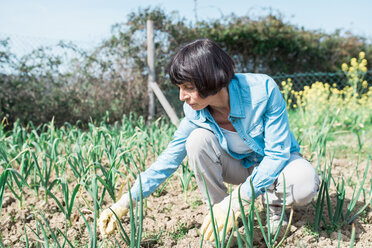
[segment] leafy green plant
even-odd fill
[[[185,223],[178,222],[177,227],[175,231],[170,233],[170,234],[173,239],[177,241],[177,240],[181,239],[188,233],[189,229]]]
[[[49,160],[49,166],[48,164],[48,160],[46,156],[43,157],[42,162],[42,167],[40,166],[37,158],[34,152],[32,152],[32,155],[36,169],[37,175],[38,173],[39,180],[34,182],[35,184],[39,184],[44,190],[44,199],[47,204],[48,202],[48,194],[49,196],[51,191],[58,181],[57,179],[51,181],[52,177],[51,178],[52,166],[53,164],[52,160]]]
[[[16,170],[12,168],[8,168],[7,171],[9,171],[9,178],[13,180],[7,180],[6,184],[7,182],[8,187],[19,202],[19,206],[22,207],[23,201],[23,190],[24,186],[30,187],[21,175]],[[18,189],[19,189],[19,193],[16,192],[15,185],[17,185]]]
[[[164,183],[161,184],[160,187],[159,187],[155,190],[154,195],[155,197],[159,197],[165,192],[165,188],[168,184],[172,177],[172,176],[168,178],[167,178]]]
[[[72,226],[71,217],[72,212],[76,196],[78,192],[80,185],[81,184],[76,184],[70,198],[70,193],[68,185],[65,178],[60,178],[58,179],[60,186],[61,184],[61,189],[64,197],[64,201],[63,203],[52,193],[50,191],[48,192],[49,196],[53,198],[57,204],[60,210],[65,214],[66,218],[69,222],[69,225]]]
[[[69,247],[74,248],[73,244],[71,243],[67,237],[67,222],[65,228],[65,233],[58,229],[54,230],[50,225],[43,213],[39,213],[42,219],[42,221],[37,218],[35,219],[36,223],[36,231],[32,228],[29,225],[29,229],[37,236],[36,242],[40,245],[44,247],[50,247],[49,241],[50,237],[53,241],[53,245],[56,247],[61,248],[65,248],[68,243]],[[25,226],[24,225],[24,229],[26,240],[26,247],[34,247],[29,245],[29,240]],[[59,233],[63,238],[63,242],[62,244],[58,238]],[[40,231],[41,229],[41,233],[40,235]]]
[[[97,221],[99,209],[98,200],[98,190],[97,177],[93,174],[90,178],[90,184],[88,190],[89,193],[92,198],[94,207],[93,226],[90,225],[86,219],[84,215],[78,207],[77,209],[80,215],[83,219],[89,234],[89,244],[91,248],[96,248],[98,244],[97,236]]]
[[[19,202],[19,206],[22,207],[24,190],[23,189],[26,185],[29,189],[30,187],[27,182],[27,178],[31,170],[27,170],[24,173],[24,167],[21,168],[23,173],[25,177],[24,177],[16,170],[11,165],[16,162],[20,157],[24,158],[25,154],[30,151],[29,149],[25,149],[20,152],[10,160],[8,158],[9,154],[7,154],[0,146],[0,152],[3,157],[5,162],[3,166],[5,170],[1,175],[0,182],[0,200],[2,200],[5,188],[5,183]],[[2,201],[0,203],[0,213],[1,211]],[[17,192],[15,186],[17,186],[19,192]],[[24,161],[22,158],[22,166]]]
[[[77,148],[77,151],[76,151],[68,157],[68,163],[73,173],[78,180],[84,180],[85,177],[89,171],[89,166],[85,166],[86,159],[85,161],[82,150],[79,148]]]
[[[0,178],[0,215],[1,213],[3,201],[3,198],[5,190],[8,174],[8,171],[3,171],[5,172],[1,173]]]
[[[331,180],[331,166],[328,167],[328,170],[327,168],[327,164],[325,164],[324,169],[321,174],[322,181],[320,187],[315,207],[315,209],[314,228],[315,232],[319,232],[320,226],[323,216],[323,208],[325,203],[326,197],[326,193],[328,196],[328,191]],[[335,213],[335,217],[339,214]],[[330,206],[328,209],[329,209],[330,212]]]
[[[255,194],[253,188],[252,180],[250,180],[250,184],[252,191],[252,199],[250,203],[249,213],[247,215],[245,212],[242,199],[241,198],[240,189],[239,187],[238,197],[240,208],[242,219],[243,224],[245,229],[245,232],[243,236],[239,233],[239,230],[237,233],[238,243],[239,247],[243,247],[243,241],[245,247],[253,247],[254,224],[255,203]]]
[[[336,196],[337,200],[335,206],[333,206],[329,193],[331,184],[333,180],[331,172],[332,166],[332,160],[327,168],[327,164],[325,164],[324,169],[321,174],[322,180],[315,207],[315,212],[314,231],[319,232],[321,222],[323,222],[326,228],[333,230],[340,229],[343,225],[352,223],[352,221],[360,215],[369,205],[372,198],[371,192],[370,191],[368,199],[365,203],[353,216],[351,216],[354,211],[359,198],[362,191],[364,191],[365,181],[368,173],[370,158],[367,163],[366,167],[364,171],[362,180],[357,182],[359,186],[357,189],[357,185],[354,185],[353,190],[352,196],[349,203],[346,207],[346,211],[344,210],[345,194],[345,184],[343,178],[338,181],[336,185]],[[326,203],[327,204],[328,216],[328,221],[323,213],[323,209]]]
[[[182,189],[184,193],[185,199],[186,200],[188,189],[189,191],[189,186],[191,182],[192,176],[193,178],[194,173],[193,171],[189,169],[188,160],[186,164],[185,164],[182,162],[181,164],[182,174],[177,174],[181,182]]]
[[[365,181],[367,177],[371,158],[369,156],[367,163],[363,176],[362,180],[359,184],[359,187],[357,191],[355,186],[350,203],[349,203],[347,207],[347,211],[345,215],[345,219],[348,225],[365,210],[368,206],[372,199],[372,185],[371,183],[371,188],[369,194],[369,199],[365,202],[364,206],[351,217],[350,216],[354,209],[359,198],[360,194],[364,189]]]
[[[103,199],[106,189],[107,191],[113,200],[115,202],[116,202],[115,187],[117,181],[116,174],[117,171],[115,167],[110,167],[109,170],[105,170],[107,169],[100,163],[99,162],[97,167],[99,167],[103,175],[103,177],[97,175],[97,178],[104,187],[103,191],[102,192],[101,199]]]
[[[144,206],[143,200],[142,185],[141,178],[139,175],[139,183],[140,187],[139,202],[138,200],[137,205],[135,208],[134,206],[130,189],[129,185],[128,184],[128,188],[130,203],[129,209],[130,219],[130,235],[128,235],[115,212],[113,212],[119,224],[119,228],[121,237],[122,239],[129,247],[134,248],[136,247],[139,248],[141,247],[141,243],[143,227],[143,204]]]
[[[222,230],[222,237],[220,237],[220,231],[218,226],[214,217],[213,206],[211,202],[208,190],[204,176],[201,172],[200,174],[202,177],[207,196],[209,207],[211,218],[211,223],[213,231],[214,239],[214,244],[216,248],[220,248],[229,247],[232,240],[233,235],[232,234],[235,228],[232,230],[228,239],[226,243],[226,238],[228,234],[227,231],[227,224],[229,220],[230,211],[231,207],[231,198],[230,196],[229,206],[228,206],[226,219],[224,224],[224,228]],[[204,238],[204,234],[203,232],[201,243],[203,243]],[[198,166],[197,169],[199,170]]]
[[[267,247],[278,247],[281,245],[285,238],[287,233],[288,233],[290,227],[293,214],[293,208],[291,209],[291,213],[288,225],[284,234],[281,241],[277,244],[275,244],[276,241],[279,235],[282,225],[285,213],[286,201],[286,186],[285,177],[283,177],[283,199],[281,216],[280,218],[278,227],[274,235],[272,235],[271,228],[269,212],[269,204],[268,200],[265,207],[264,205],[264,207],[266,211],[266,216],[267,236],[265,233],[264,225],[263,225],[258,211],[256,207],[255,209],[257,220],[258,224],[259,222],[260,229],[266,243]],[[253,186],[251,181],[251,188],[253,193]],[[267,193],[266,191],[265,193],[267,198],[268,198]]]

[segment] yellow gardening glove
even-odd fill
[[[104,237],[106,237],[114,232],[114,230],[118,227],[118,223],[117,219],[113,213],[112,211],[114,211],[117,216],[119,220],[125,215],[128,213],[130,204],[129,205],[130,200],[128,192],[122,196],[118,202],[114,204],[109,208],[104,210],[101,214],[98,221],[98,225],[101,233]]]
[[[213,207],[213,213],[215,221],[216,228],[219,233],[219,238],[222,239],[227,216],[227,210],[228,209],[224,210],[217,204]],[[213,232],[213,227],[211,218],[211,214],[209,213],[205,218],[201,228],[201,233],[204,234],[204,239],[213,242],[215,239]],[[233,214],[233,211],[230,210],[230,212],[227,224],[226,230],[226,234],[229,234],[234,224],[234,220],[237,225],[237,218],[240,216],[240,212]]]
[[[222,239],[228,211],[230,209],[229,217],[226,228],[226,236],[230,232],[233,227],[234,223],[237,224],[237,218],[241,215],[240,208],[239,200],[239,196],[240,185],[232,193],[226,197],[220,202],[214,205],[212,209],[215,221],[216,228],[219,233],[219,238]],[[204,239],[214,242],[215,238],[213,232],[213,227],[210,212],[205,218],[202,225],[201,229],[201,233],[204,234]],[[240,192],[240,196],[242,200],[243,207],[251,200],[244,192]]]
[[[118,224],[118,222],[115,216],[112,211],[114,211],[117,216],[119,220],[125,215],[128,213],[128,208],[120,207],[122,206],[117,206],[113,205],[112,207],[104,210],[100,216],[98,221],[98,225],[100,229],[101,234],[105,237],[113,233],[116,228],[117,228]]]

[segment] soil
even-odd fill
[[[35,247],[38,242],[45,244],[46,240],[43,233],[43,227],[51,245],[55,243],[41,214],[42,212],[54,233],[58,229],[67,236],[68,240],[76,247],[87,247],[89,242],[89,232],[82,216],[85,217],[94,232],[93,222],[94,218],[93,206],[89,194],[83,190],[77,196],[75,204],[81,211],[81,216],[75,207],[72,213],[72,226],[65,222],[66,218],[53,199],[49,196],[47,204],[44,200],[44,193],[41,188],[38,198],[34,192],[27,189],[24,194],[23,206],[21,207],[11,192],[7,189],[4,196],[1,214],[0,229],[3,243],[7,247],[26,247],[26,241],[30,247]],[[145,200],[142,241],[142,247],[201,247],[201,237],[199,229],[208,210],[194,181],[193,180],[186,195],[182,191],[181,184],[177,174],[182,172],[177,171],[167,184],[160,196],[153,194]],[[311,230],[315,214],[315,208],[311,205],[295,208],[293,220],[288,236],[283,243],[283,247],[337,247],[340,243],[340,247],[349,247],[352,230],[352,225],[343,225],[340,234],[340,240],[338,230],[330,230],[322,226],[318,236]],[[372,247],[372,212],[370,205],[353,223],[356,232],[354,247]],[[357,182],[355,172],[356,164],[345,159],[336,160],[334,162],[333,177],[341,175],[352,185]],[[97,234],[98,244],[104,243],[101,247],[117,247],[116,242],[121,247],[126,247],[119,232],[103,241],[97,227]],[[265,243],[258,225],[255,229],[254,242],[255,247],[266,247]],[[107,193],[102,203],[103,210],[113,204]],[[345,207],[352,197],[352,188],[347,185]],[[125,229],[129,231],[130,218],[127,216],[122,219],[122,223]],[[357,169],[361,179],[367,162],[362,162]],[[360,209],[363,205],[363,197],[361,194],[356,209]],[[56,197],[62,201],[63,197],[61,191],[56,189]],[[262,216],[264,212],[259,199],[256,203]],[[332,202],[336,200],[335,192],[332,188],[331,198]],[[212,243],[204,242],[203,247],[215,247]],[[57,238],[62,245],[64,237],[60,233]],[[370,190],[370,175],[369,173],[367,189]],[[76,182],[70,182],[71,190]],[[326,217],[327,210],[325,206],[324,212]],[[39,237],[34,233],[38,233]]]

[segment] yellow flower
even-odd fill
[[[367,60],[366,59],[362,59],[361,64],[363,64],[365,67],[367,64]]]
[[[342,66],[342,71],[345,71],[345,73],[348,69],[348,65],[345,63],[343,63]]]
[[[357,66],[357,59],[356,58],[352,58],[350,63],[353,67],[356,66]]]
[[[359,58],[362,59],[366,58],[365,57],[365,52],[361,51],[359,54]]]
[[[368,84],[366,80],[365,79],[362,83],[362,86],[365,88],[369,87],[368,86]]]
[[[287,85],[286,84],[285,80],[284,82],[283,80],[281,84],[283,85],[281,86],[283,86]]]

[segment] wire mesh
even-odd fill
[[[341,89],[348,85],[347,77],[344,72],[340,71],[335,73],[323,72],[312,72],[302,73],[288,74],[278,73],[272,77],[280,87],[282,81],[286,81],[290,78],[293,84],[293,90],[298,91],[303,89],[305,85],[309,86],[316,82],[328,83],[330,85],[339,89]],[[372,81],[372,69],[366,72],[364,79],[370,84]]]

